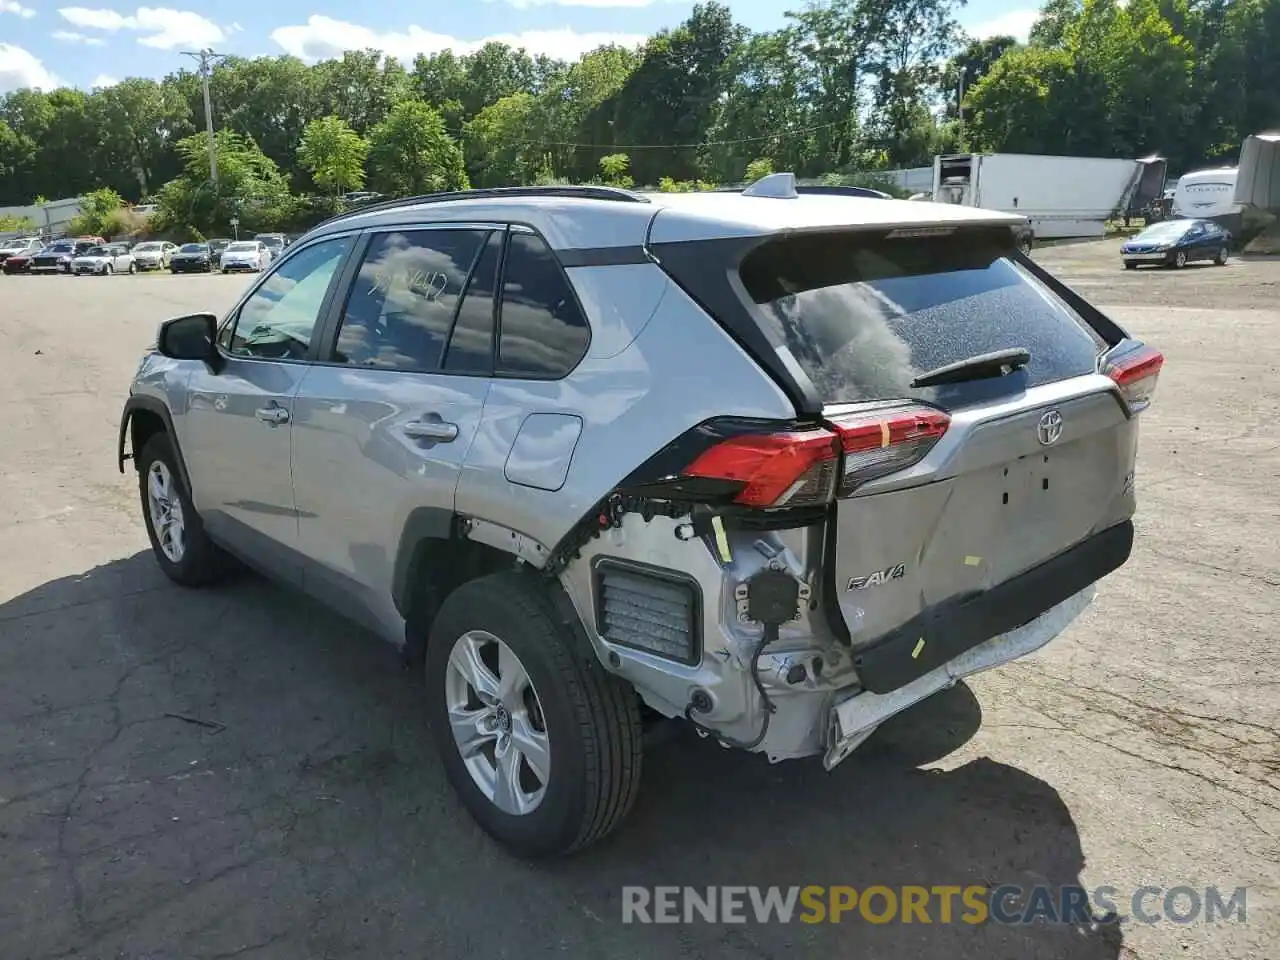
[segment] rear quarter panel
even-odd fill
[[[532,538],[549,549],[636,467],[690,427],[716,416],[787,418],[796,415],[786,396],[727,335],[655,265],[633,265],[625,287],[606,300],[603,286],[582,272],[620,268],[579,268],[568,271],[592,323],[593,339],[586,357],[571,374],[559,381],[494,379],[473,444],[462,470],[456,496],[456,511],[493,521]],[[527,416],[534,413],[578,416],[584,422],[563,486],[553,492],[508,481],[505,468],[516,437]]]

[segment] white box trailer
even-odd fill
[[[1127,213],[1134,215],[1163,193],[1166,163],[1156,156],[1140,160],[1009,154],[936,155],[934,162],[932,196],[934,200],[1024,215],[1028,219],[1032,240],[1103,237],[1107,220]]]

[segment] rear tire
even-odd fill
[[[465,583],[446,598],[430,630],[424,668],[428,716],[448,779],[473,818],[495,840],[521,857],[546,857],[567,854],[601,840],[625,818],[637,795],[641,772],[642,730],[635,692],[602,668],[586,639],[558,619],[543,586],[533,577],[519,572],[502,572]],[[465,756],[454,727],[463,728],[458,719],[475,717],[474,726],[466,726],[473,745]],[[500,694],[479,696],[480,686]],[[540,743],[543,754],[522,745]]]
[[[233,566],[231,558],[209,539],[183,482],[172,443],[167,433],[159,433],[147,441],[138,459],[139,490],[144,521],[155,557],[163,572],[173,581],[185,586],[199,586],[220,580]]]

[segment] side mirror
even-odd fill
[[[217,317],[212,314],[195,314],[168,320],[161,325],[157,337],[157,349],[160,354],[171,359],[204,361],[216,372],[222,368],[222,358],[216,348]]]

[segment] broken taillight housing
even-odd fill
[[[742,485],[732,500],[738,505],[762,508],[811,506],[829,502],[833,493],[838,463],[839,447],[836,434],[824,428],[743,434],[723,440],[708,448],[681,472],[683,476],[736,482]]]
[[[1124,341],[1106,354],[1102,360],[1101,371],[1115,382],[1129,410],[1133,413],[1140,412],[1150,405],[1164,361],[1162,353],[1138,341]]]
[[[624,482],[623,489],[652,497],[690,501],[714,501],[761,509],[790,509],[827,505],[837,495],[846,495],[867,481],[918,463],[946,431],[951,419],[941,411],[921,404],[903,403],[888,407],[840,412],[821,426],[772,425],[758,421],[748,426],[712,420],[682,437],[670,448],[688,450],[692,459],[671,465],[675,469],[666,474],[656,459]]]
[[[909,404],[885,409],[872,409],[833,416],[830,421],[840,438],[843,454],[843,468],[838,490],[839,496],[846,496],[868,481],[902,470],[920,461],[945,434],[950,424],[950,417],[940,410],[921,404]]]

